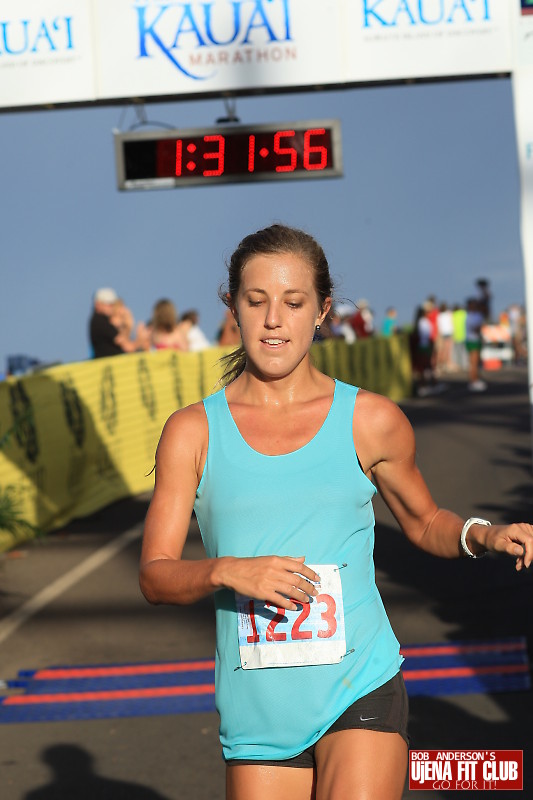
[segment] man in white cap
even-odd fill
[[[98,289],[94,296],[94,308],[89,325],[90,340],[95,358],[111,356],[138,350],[138,343],[132,341],[113,324],[111,320],[117,302],[119,298],[114,290],[106,287]]]
[[[357,310],[349,320],[349,322],[354,332],[357,339],[367,338],[373,335],[374,331],[373,314],[366,299],[361,298],[357,301],[356,306]]]

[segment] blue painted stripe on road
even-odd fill
[[[479,693],[491,693],[515,691],[528,691],[531,687],[530,675],[512,674],[508,675],[470,676],[466,678],[454,678],[435,680],[409,681],[406,685],[409,697],[422,696],[440,696],[454,694]]]
[[[198,659],[194,661],[90,666],[84,667],[58,666],[43,670],[21,670],[18,677],[9,683],[9,687],[24,689],[25,703],[18,705],[0,702],[0,723],[88,719],[167,714],[192,713],[215,710],[213,694],[195,694],[193,686],[214,682],[213,659]],[[492,640],[411,645],[402,648],[407,655],[403,668],[409,696],[525,691],[531,687],[526,642],[524,636],[498,640]],[[136,697],[125,699],[89,699],[79,703],[74,696],[70,702],[68,694],[127,690],[165,689],[180,686],[191,686],[192,692],[182,696]],[[61,702],[49,701],[52,694],[62,695]],[[459,672],[461,668],[474,674],[453,675],[453,671]],[[101,669],[102,675],[94,675]]]
[[[410,655],[406,657],[402,667],[403,670],[416,669],[424,669],[441,668],[459,666],[475,666],[498,665],[523,664],[528,663],[528,655],[526,650],[512,653],[497,653],[493,652],[483,653],[475,653],[463,655],[428,656],[414,657]]]
[[[179,698],[159,698],[148,700],[138,700],[72,703],[60,703],[52,705],[32,705],[20,707],[11,706],[0,706],[0,723],[48,722],[55,721],[72,721],[98,719],[144,716],[154,716],[189,713],[214,712],[215,708],[214,694]]]
[[[25,688],[33,694],[38,695],[43,694],[73,692],[100,691],[119,689],[138,689],[152,687],[167,687],[179,685],[190,685],[210,683],[214,681],[214,670],[207,670],[187,673],[122,676],[99,678],[81,678],[50,680],[33,680],[25,682],[22,686],[20,681],[7,682],[11,688]]]

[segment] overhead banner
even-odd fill
[[[0,107],[38,106],[96,100],[96,89],[94,65],[95,45],[92,28],[92,4],[87,0],[2,0],[0,7]]]
[[[345,5],[347,16],[345,26],[346,38],[346,82],[377,81],[501,73],[510,71],[512,63],[510,24],[513,0],[355,0],[349,0]]]
[[[337,0],[217,0],[210,2],[160,2],[156,0],[139,0],[134,4],[129,0],[96,0],[98,55],[98,95],[104,98],[118,97],[207,93],[234,90],[327,84],[342,82],[344,69],[340,41],[344,3]]]
[[[0,107],[9,108],[130,99],[211,95],[223,92],[250,92],[313,86],[343,86],[368,82],[503,73],[512,70],[511,31],[515,0],[209,0],[172,1],[163,0],[2,0],[0,23]]]

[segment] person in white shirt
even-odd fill
[[[189,351],[196,352],[209,348],[211,344],[204,333],[198,325],[199,319],[199,313],[195,310],[190,310],[183,313],[180,321],[180,325],[186,336],[189,347]]]
[[[469,377],[468,390],[475,392],[486,391],[487,385],[480,377],[479,374],[480,358],[482,341],[481,338],[481,330],[484,320],[479,301],[474,298],[470,298],[467,302],[466,333],[466,347],[469,359]]]
[[[453,315],[451,309],[450,310],[445,302],[440,305],[437,321],[438,336],[437,343],[437,351],[436,366],[439,371],[448,372],[453,369],[452,351],[453,347]]]

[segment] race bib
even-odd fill
[[[346,654],[346,647],[342,589],[339,568],[334,565],[307,565],[320,576],[320,582],[314,583],[320,594],[311,598],[311,603],[299,605],[296,612],[281,608],[236,593],[240,658],[243,670],[270,667],[306,666],[339,663]]]

